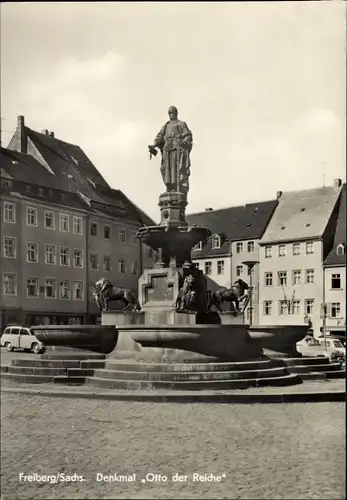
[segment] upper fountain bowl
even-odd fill
[[[165,226],[160,225],[156,226],[148,226],[140,228],[137,233],[137,237],[145,243],[156,250],[160,248],[186,248],[190,250],[192,247],[201,241],[205,242],[211,234],[210,230],[206,228],[182,226]]]
[[[167,266],[171,258],[175,258],[178,265],[182,265],[185,261],[190,261],[190,256],[192,247],[200,242],[206,242],[211,233],[210,229],[197,227],[189,227],[186,225],[181,226],[177,225],[171,226],[157,225],[159,226],[149,226],[140,228],[137,233],[137,237],[150,247],[157,251],[161,250],[161,256],[163,263]]]

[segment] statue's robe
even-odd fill
[[[162,177],[168,191],[177,191],[186,194],[189,189],[190,163],[190,154],[192,147],[192,134],[186,123],[180,120],[173,120],[167,122],[162,128],[156,137],[154,143],[161,150],[162,156],[161,171]]]

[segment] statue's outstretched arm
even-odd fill
[[[158,147],[161,149],[163,148],[165,140],[164,142],[164,140],[166,128],[166,124],[165,124],[157,135],[155,139],[154,140],[154,146]]]

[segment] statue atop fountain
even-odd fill
[[[150,310],[161,310],[191,313],[207,312],[207,302],[206,279],[203,274],[191,261],[191,248],[201,241],[205,243],[211,232],[207,228],[189,227],[185,217],[189,187],[190,167],[190,154],[193,143],[193,135],[185,122],[178,119],[178,109],[173,105],[169,109],[169,118],[155,138],[153,144],[148,146],[150,158],[160,150],[162,155],[160,171],[167,190],[159,196],[159,205],[161,212],[161,220],[158,226],[146,226],[139,229],[137,237],[157,252],[159,257],[154,268],[145,270],[139,281],[139,300],[143,311]]]
[[[154,141],[153,145],[148,146],[151,155],[157,155],[157,148],[160,149],[162,155],[161,168],[161,172],[163,180],[168,192],[176,192],[183,193],[186,197],[189,190],[190,162],[190,153],[192,149],[193,141],[193,136],[186,123],[178,119],[178,111],[175,106],[171,106],[168,111],[170,120],[166,122],[157,135]]]

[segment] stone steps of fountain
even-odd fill
[[[322,364],[298,365],[287,365],[286,367],[289,372],[298,374],[310,372],[330,372],[334,371],[341,370],[341,366],[340,363],[330,363],[324,364],[320,363]]]
[[[129,360],[121,360],[107,359],[104,355],[92,355],[91,359],[82,354],[78,360],[75,355],[57,354],[46,357],[40,356],[14,359],[9,366],[0,366],[3,379],[10,379],[20,383],[89,384],[96,386],[124,389],[153,388],[173,388],[189,390],[239,388],[268,385],[289,385],[306,380],[344,378],[346,373],[339,363],[330,363],[327,357],[266,359],[237,362],[200,362],[172,363],[164,362],[160,363]]]
[[[248,379],[271,378],[289,375],[285,367],[277,367],[268,369],[256,370],[232,371],[190,371],[186,372],[180,371],[160,372],[126,371],[102,369],[93,371],[96,378],[102,378],[114,380],[141,381],[168,382],[210,381],[226,381],[238,379]]]
[[[283,366],[283,363],[286,367],[288,372],[294,374],[298,374],[304,380],[345,378],[345,369],[342,369],[341,364],[337,362],[331,362],[327,357],[320,356],[316,357],[288,358],[283,358],[277,361]]]
[[[188,391],[211,390],[245,389],[250,387],[281,386],[286,386],[303,383],[301,379],[298,375],[291,374],[287,374],[282,376],[247,379],[237,379],[222,381],[209,381],[207,380],[201,381],[172,382],[154,381],[119,380],[114,379],[100,378],[95,376],[86,378],[86,384],[103,388],[135,390],[150,389],[163,389],[184,390]]]
[[[294,366],[301,365],[312,365],[325,364],[325,365],[330,363],[329,358],[324,356],[312,356],[310,357],[295,357],[289,358],[291,357],[283,358],[285,357],[279,358],[276,359],[280,362],[281,361],[285,363],[287,365],[296,365]]]
[[[235,371],[261,370],[279,366],[279,364],[269,359],[263,360],[236,362],[221,362],[199,363],[153,363],[126,361],[110,361],[106,360],[105,365],[105,369],[118,371],[141,372],[213,372],[226,371],[230,372]],[[85,363],[88,363],[88,367],[91,367],[89,362],[82,362],[81,365],[85,367]]]
[[[335,371],[324,372],[327,379],[337,379],[337,378],[341,379],[346,377],[346,372],[344,369],[340,369]]]
[[[67,350],[58,350],[56,351],[50,351],[46,352],[40,356],[40,359],[47,360],[65,360],[67,361],[72,360],[76,361],[76,360],[80,361],[85,360],[101,360],[106,359],[106,354],[99,354],[88,351],[84,352],[77,352],[72,350],[71,352]]]
[[[95,371],[91,369],[71,368],[59,368],[23,366],[13,366],[9,365],[8,368],[7,373],[12,374],[37,375],[42,375],[54,377],[55,376],[65,375],[72,376],[92,376]]]
[[[2,380],[6,380],[6,379],[20,383],[31,384],[35,384],[52,383],[54,377],[51,375],[40,375],[20,374],[10,373],[6,372],[8,373],[2,373],[1,378]]]
[[[19,373],[12,373],[8,372],[1,375],[2,381],[7,379],[18,383],[29,384],[45,384],[49,383],[73,385],[79,384],[84,384],[87,378],[87,374],[79,376],[75,375],[68,376],[55,374],[53,375]],[[92,376],[92,374],[88,374],[88,376]]]
[[[48,368],[80,368],[81,361],[76,359],[71,360],[51,359],[32,359],[18,358],[11,361],[11,366],[34,367],[39,368],[37,367]]]

